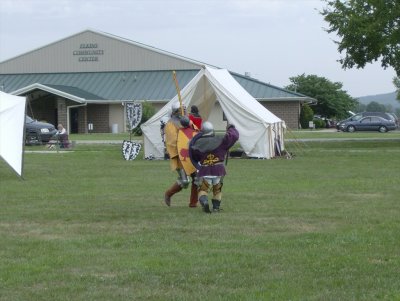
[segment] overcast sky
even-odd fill
[[[243,74],[248,71],[254,78],[281,87],[291,84],[288,78],[303,74],[324,77],[331,81],[343,83],[343,88],[353,97],[395,92],[392,80],[396,73],[391,68],[384,71],[379,62],[362,69],[343,70],[337,60],[341,57],[333,41],[336,37],[325,32],[324,28],[328,26],[318,12],[326,5],[321,0],[106,0],[0,0],[0,62],[88,29],[98,30],[178,54],[193,59]]]

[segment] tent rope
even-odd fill
[[[302,151],[300,152],[304,151],[304,148],[309,146],[303,141],[302,141],[296,137],[293,131],[287,126],[288,133],[294,138],[292,139],[294,143],[293,144],[297,150]],[[288,147],[286,146],[285,146],[286,148]]]

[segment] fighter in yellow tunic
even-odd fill
[[[190,175],[192,179],[189,207],[197,207],[197,197],[196,170],[193,166],[189,157],[188,146],[190,139],[195,135],[195,126],[192,124],[187,116],[181,116],[179,103],[174,103],[172,106],[172,112],[171,117],[166,124],[164,129],[166,150],[167,150],[170,160],[170,166],[172,171],[177,171],[178,175],[177,181],[165,192],[164,199],[166,205],[171,206],[171,197],[175,194],[183,189],[188,187],[190,182],[187,175]]]

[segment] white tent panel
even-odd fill
[[[24,145],[25,113],[26,101],[25,97],[14,96],[0,91],[0,155],[15,171],[18,175],[22,176],[23,151]]]
[[[156,158],[164,158],[164,145],[162,141],[160,130],[160,122],[163,117],[169,117],[171,113],[171,104],[179,100],[177,95],[171,100],[162,108],[145,123],[141,125],[141,127],[144,137],[144,147],[145,157],[153,156]],[[196,85],[202,76],[201,72],[199,72],[180,92],[183,103],[187,108],[190,100],[194,97]],[[195,98],[199,96],[197,94]]]
[[[181,97],[184,105],[188,108],[192,105],[196,105],[201,113],[203,120],[207,120],[214,106],[216,101],[218,101],[229,122],[235,125],[238,130],[240,135],[239,142],[244,151],[249,157],[266,158],[270,158],[275,156],[274,147],[275,139],[278,139],[281,147],[283,150],[283,130],[285,126],[283,121],[269,111],[256,100],[233,78],[227,70],[223,69],[213,69],[206,67],[197,74],[181,91]],[[141,127],[144,134],[144,138],[145,156],[153,155],[157,158],[163,158],[163,145],[160,133],[160,122],[161,118],[170,116],[171,104],[179,100],[177,95],[171,100],[164,107]]]
[[[229,122],[234,123],[240,134],[239,141],[247,155],[252,157],[265,158],[269,158],[274,156],[274,140],[275,136],[272,129],[277,129],[282,137],[282,128],[284,125],[283,121],[269,111],[257,101],[233,78],[227,70],[223,69],[206,69],[205,72],[208,78],[212,78],[211,82],[216,92],[222,108]]]

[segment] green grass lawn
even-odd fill
[[[321,139],[319,138],[328,139],[330,138],[335,139],[340,138],[353,139],[364,138],[387,139],[400,139],[400,130],[390,131],[386,133],[372,132],[354,132],[356,133],[339,132],[333,129],[328,132],[324,130],[316,129],[318,130],[292,130],[288,129],[285,134],[285,139]],[[95,140],[116,140],[121,141],[130,139],[129,133],[120,133],[116,134],[108,133],[96,133],[92,134],[70,134],[70,139],[78,142],[88,140],[88,141]],[[131,136],[131,140],[142,140],[142,136]]]
[[[375,132],[362,132],[364,131],[351,133],[339,131],[332,129],[328,130],[330,131],[316,129],[318,130],[287,130],[285,135],[285,139],[321,139],[319,138],[328,139],[361,139],[359,138],[366,139],[400,139],[400,130],[390,131],[386,133],[381,133],[377,131]]]
[[[0,301],[29,300],[230,300],[400,300],[400,140],[378,141],[310,142],[305,144],[287,143],[294,159],[253,160],[249,159],[229,159],[228,172],[223,190],[222,213],[207,215],[198,208],[189,208],[189,189],[173,196],[171,208],[163,205],[163,194],[176,178],[167,161],[122,160],[120,145],[76,145],[72,152],[25,153],[24,180],[19,179],[0,159]],[[29,147],[34,151],[43,147]]]

